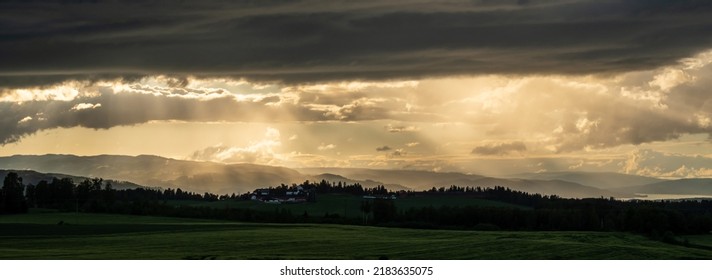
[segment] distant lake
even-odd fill
[[[707,195],[685,194],[645,194],[639,193],[635,195],[640,195],[640,197],[629,198],[625,198],[621,199],[626,201],[631,200],[679,200],[683,199],[694,200],[703,200],[712,199],[712,195]]]

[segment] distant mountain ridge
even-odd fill
[[[436,187],[462,186],[485,187],[501,186],[532,193],[555,194],[564,197],[628,197],[632,195],[618,190],[604,190],[578,183],[555,179],[529,179],[495,178],[478,175],[451,172],[447,173],[411,170],[389,170],[346,168],[305,168],[297,170],[284,167],[268,166],[252,164],[226,164],[172,159],[149,155],[131,156],[106,155],[90,156],[59,155],[17,155],[6,157],[0,157],[0,169],[33,170],[44,173],[54,173],[93,178],[97,177],[119,181],[129,181],[143,186],[181,188],[195,192],[230,193],[236,192],[245,193],[261,187],[276,186],[282,184],[300,183],[306,180],[354,183],[359,183],[365,187],[374,187],[381,184],[393,190],[408,189],[421,190]]]
[[[403,190],[409,188],[396,184],[388,184],[371,180],[354,180],[334,174],[304,175],[292,169],[280,167],[251,164],[226,164],[172,159],[149,155],[130,156],[112,155],[84,156],[50,154],[52,155],[18,155],[6,157],[0,157],[0,169],[30,170],[55,175],[60,178],[68,177],[79,178],[92,178],[97,177],[119,181],[129,181],[143,186],[173,188],[180,188],[197,192],[229,193],[238,192],[242,193],[251,191],[257,188],[304,182],[305,180],[318,181],[324,180],[332,182],[339,181],[352,184],[359,183],[365,187],[371,188],[382,185],[394,190]]]
[[[69,175],[65,174],[51,173],[42,173],[31,170],[6,170],[0,169],[0,178],[4,178],[8,173],[13,172],[17,173],[20,178],[22,178],[24,185],[30,184],[37,185],[41,181],[51,182],[54,178],[61,179],[67,178],[71,179],[76,183],[93,178],[86,177]],[[131,189],[141,187],[145,187],[128,181],[105,180],[105,183],[109,181],[114,189]]]
[[[598,188],[561,180],[508,179],[487,177],[479,175],[450,172],[445,173],[429,171],[405,170],[387,170],[352,168],[301,168],[297,171],[308,174],[328,173],[337,174],[357,180],[373,180],[402,185],[417,190],[429,189],[433,187],[448,187],[452,185],[476,187],[488,187],[501,186],[531,193],[554,194],[564,197],[631,197],[632,194],[616,191],[602,190]]]
[[[30,156],[17,155],[8,157],[0,157],[0,169],[24,169],[42,172],[69,174],[77,176],[96,177],[121,181],[129,181],[146,186],[181,188],[202,192],[207,191],[217,193],[245,192],[256,188],[277,185],[284,183],[300,182],[303,176],[295,170],[282,167],[265,166],[250,164],[231,164],[227,165],[218,163],[177,160],[148,155],[132,156],[101,155],[97,156],[53,155]]]
[[[684,179],[672,180],[648,184],[642,185],[626,187],[615,189],[624,192],[648,194],[678,194],[701,195],[712,195],[712,179],[708,178],[697,178],[695,179]]]
[[[545,172],[541,173],[525,173],[512,175],[507,177],[540,180],[559,180],[571,182],[589,186],[593,186],[602,189],[613,189],[632,186],[651,184],[666,181],[666,180],[650,177],[609,172]]]
[[[687,195],[712,195],[712,179],[708,178],[693,178],[669,180],[635,175],[606,172],[546,172],[544,173],[530,173],[511,175],[514,177],[534,179],[553,179],[579,183],[584,185],[595,186],[599,188],[623,193],[646,194],[664,194]]]

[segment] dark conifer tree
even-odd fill
[[[27,204],[24,192],[25,188],[22,182],[22,178],[18,176],[18,174],[14,172],[9,172],[6,176],[4,180],[2,190],[0,191],[2,200],[2,211],[5,213],[22,213],[27,212]]]

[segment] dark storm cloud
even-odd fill
[[[526,146],[523,142],[515,141],[517,142],[506,143],[502,143],[480,146],[477,147],[472,150],[472,154],[485,155],[505,155],[514,152],[522,152],[526,151]]]
[[[380,152],[393,150],[392,149],[391,147],[386,145],[386,146],[377,147],[376,150],[376,151]]]
[[[17,141],[24,137],[42,130],[57,128],[83,127],[97,129],[106,129],[117,126],[142,124],[151,121],[161,121],[172,120],[198,122],[225,121],[254,121],[258,122],[305,121],[319,121],[370,120],[374,117],[359,112],[382,112],[375,116],[387,118],[387,109],[352,104],[345,106],[335,112],[312,107],[307,104],[295,104],[287,103],[275,106],[271,103],[279,100],[270,97],[257,100],[238,101],[232,95],[210,98],[200,98],[193,89],[185,89],[163,92],[154,89],[148,93],[124,93],[116,94],[108,90],[102,90],[100,95],[80,97],[69,101],[56,100],[13,102],[0,102],[0,146]],[[138,88],[148,92],[150,88]]]
[[[243,77],[254,80],[277,80],[289,83],[350,79],[380,79],[487,73],[589,73],[616,72],[648,68],[668,64],[710,47],[712,42],[712,2],[699,0],[659,1],[640,0],[520,1],[424,1],[420,0],[372,1],[297,0],[293,1],[153,1],[99,1],[2,1],[0,9],[0,87],[24,87],[50,84],[69,79],[88,80],[161,74],[177,76]]]

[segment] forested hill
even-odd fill
[[[42,173],[31,170],[6,170],[0,169],[0,178],[5,178],[8,173],[12,172],[16,173],[23,179],[23,183],[27,185],[29,184],[36,185],[41,181],[45,181],[50,182],[55,178],[60,179],[70,179],[74,182],[80,182],[91,179],[90,177],[77,176],[55,173]],[[125,189],[146,188],[150,188],[150,186],[144,186],[131,182],[127,181],[109,180],[105,180],[106,182],[111,184],[115,189]]]

